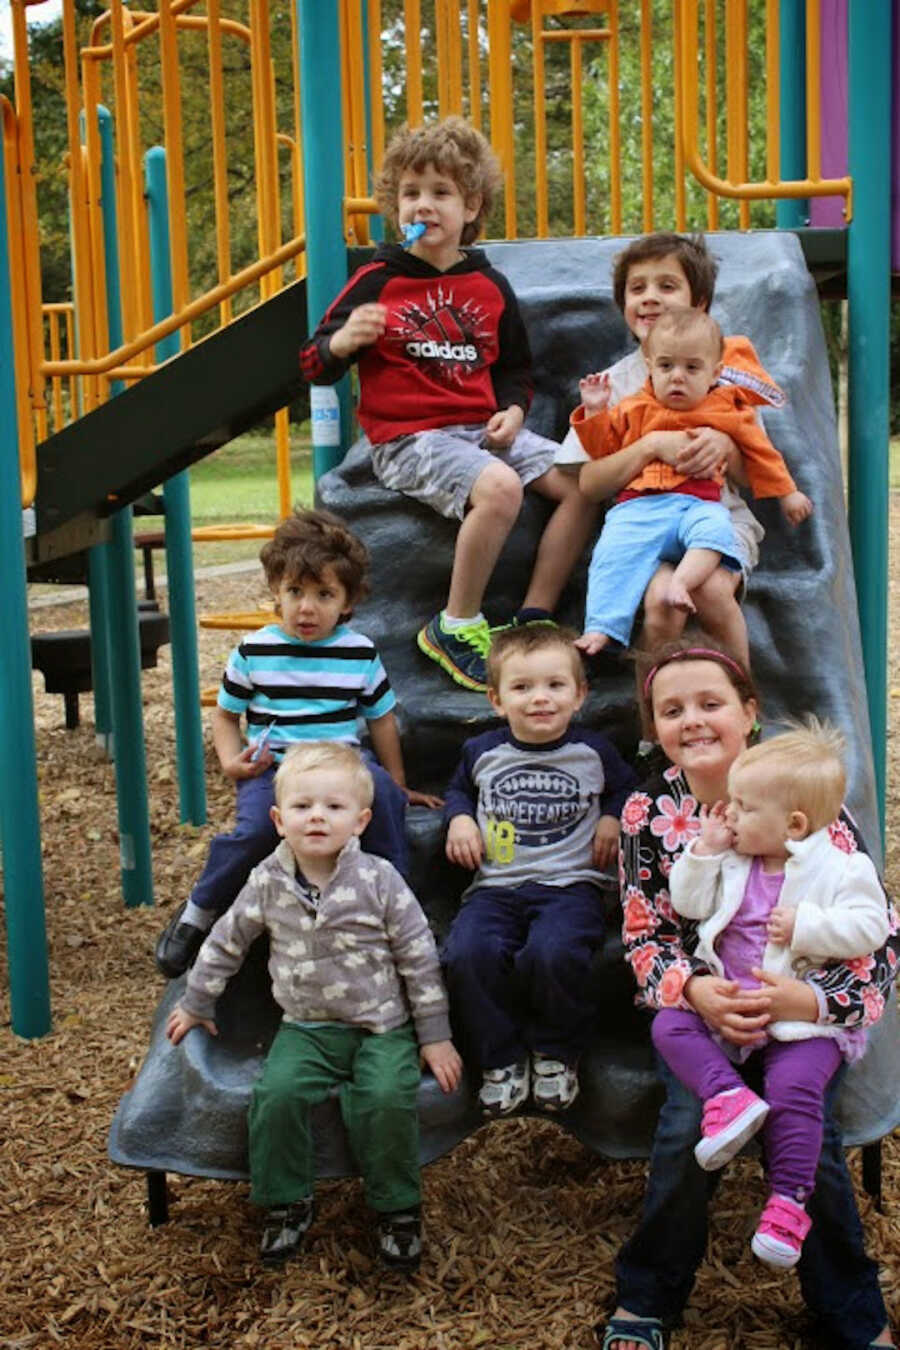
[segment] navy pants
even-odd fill
[[[640,1316],[661,1318],[668,1326],[677,1323],[689,1297],[707,1245],[708,1205],[720,1173],[704,1172],[695,1161],[693,1149],[700,1136],[701,1105],[697,1096],[682,1084],[658,1055],[656,1068],[667,1092],[655,1133],[642,1217],[637,1232],[625,1243],[616,1260],[617,1304]],[[829,1350],[865,1350],[888,1322],[876,1265],[865,1253],[862,1228],[837,1126],[832,1114],[833,1098],[844,1073],[841,1068],[832,1079],[825,1097],[824,1135],[814,1191],[807,1207],[812,1224],[797,1267],[803,1298],[818,1324],[819,1344]],[[760,1085],[749,1070],[745,1076],[754,1089]]]
[[[519,887],[483,887],[470,893],[455,919],[442,952],[454,1028],[468,1058],[484,1069],[503,1067],[526,1059],[532,1050],[575,1064],[595,1026],[596,1000],[593,960],[604,939],[604,912],[599,889],[587,882],[564,888],[527,882]]]
[[[218,916],[228,909],[246,882],[251,870],[275,849],[280,840],[269,813],[274,801],[275,766],[256,778],[239,780],[237,784],[235,829],[229,834],[216,836],[212,841],[204,870],[193,889],[191,899],[199,908],[211,910]],[[405,829],[406,795],[381,766],[366,758],[376,786],[372,818],[361,838],[362,848],[391,862],[404,877],[408,876],[409,857]]]

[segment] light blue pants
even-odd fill
[[[682,493],[671,492],[634,497],[608,510],[602,530],[594,549],[588,573],[585,631],[603,633],[624,645],[629,643],[635,616],[649,582],[662,561],[677,564],[688,549],[710,549],[721,554],[721,565],[740,572],[740,559],[728,509],[723,504]]]

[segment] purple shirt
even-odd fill
[[[777,905],[784,882],[784,872],[768,873],[763,870],[761,858],[754,857],[741,904],[731,920],[716,941],[716,951],[722,962],[725,977],[736,981],[744,988],[759,989],[759,981],[750,973],[754,967],[761,967],[763,955],[767,940],[766,925],[772,909]]]

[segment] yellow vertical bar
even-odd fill
[[[462,44],[461,7],[458,0],[436,0],[437,4],[443,9],[447,74],[447,91],[448,109],[450,113],[461,114],[463,110],[462,103]]]
[[[207,43],[209,63],[210,95],[210,117],[212,141],[213,178],[217,267],[217,277],[220,284],[228,280],[231,273],[231,243],[228,189],[223,55],[220,0],[207,0]],[[220,325],[225,326],[232,320],[232,297],[226,297],[219,304]],[[291,6],[292,16],[297,6]]]
[[[90,236],[84,214],[77,205],[84,200],[85,192],[83,181],[84,165],[82,157],[79,118],[80,93],[78,83],[78,60],[73,7],[66,5],[63,10],[63,39],[68,155],[69,193],[74,260],[74,280],[73,295],[78,324],[80,355],[88,359],[98,356],[95,323],[93,291],[90,283],[91,269],[91,255]],[[83,381],[85,410],[93,408],[97,402],[98,380],[94,377]],[[94,116],[89,107],[88,117]]]
[[[378,169],[383,161],[385,143],[384,108],[382,92],[383,78],[381,35],[381,0],[369,0],[369,30],[368,34],[370,83],[369,92],[369,122],[371,130],[372,163]]]
[[[407,81],[407,120],[411,126],[420,126],[423,120],[423,96],[421,46],[421,16],[419,0],[404,0],[404,15]]]
[[[718,130],[716,9],[715,0],[706,0],[705,11],[706,115],[707,160],[711,173],[717,174],[718,155],[717,136]],[[709,192],[707,196],[707,225],[710,230],[718,229],[719,217],[719,203],[716,194]]]
[[[610,127],[609,142],[611,209],[612,229],[615,234],[620,234],[622,230],[621,151],[619,80],[619,45],[618,0],[610,0],[608,12],[609,37],[609,88]]]
[[[92,296],[94,337],[97,354],[109,351],[109,333],[105,268],[106,258],[102,200],[102,156],[98,119],[98,111],[100,100],[100,72],[95,58],[85,57],[82,62],[82,80],[84,111],[85,145],[82,159],[85,200],[85,216],[90,254],[90,283]],[[102,379],[98,385],[98,397],[102,400],[108,396],[108,383]]]
[[[60,324],[60,316],[57,311],[49,310],[48,315],[50,358],[55,363],[61,359]],[[63,425],[62,383],[61,377],[52,377],[51,382],[51,392],[53,415],[53,431],[58,431]]]
[[[779,0],[766,0],[766,101],[767,115],[766,122],[767,176],[770,182],[778,182],[780,177],[780,45]],[[715,173],[715,166],[711,165],[711,171]]]
[[[575,34],[569,41],[570,53],[572,119],[573,175],[573,200],[574,234],[582,237],[586,232],[585,178],[582,72],[582,42]]]
[[[674,115],[674,183],[676,230],[683,231],[686,227],[686,214],[684,168],[682,86],[684,63],[681,47],[682,41],[681,34],[684,18],[681,4],[676,4],[674,14],[674,72],[675,92]],[[696,9],[688,0],[687,8],[691,11],[694,22],[690,31],[695,32]]]
[[[128,195],[128,215],[130,229],[124,238],[126,248],[130,245],[134,251],[134,293],[133,330],[125,336],[132,337],[153,325],[152,293],[149,264],[149,242],[147,214],[144,205],[144,195],[137,49],[133,41],[127,41],[126,32],[133,28],[133,18],[118,0],[113,0],[114,10],[119,9],[121,24],[121,76],[124,92],[122,100],[126,138],[124,158],[128,161],[128,180],[122,183],[122,196]],[[136,357],[137,362],[146,366],[152,364],[152,352],[147,350]],[[120,101],[117,96],[117,113]],[[120,183],[122,178],[120,160]]]
[[[441,118],[446,117],[452,109],[450,82],[449,41],[447,4],[441,0],[435,0],[434,12],[437,84],[438,96],[438,111]]]
[[[70,305],[66,311],[66,350],[68,359],[73,360],[76,354],[75,342],[74,309]],[[69,380],[70,420],[75,420],[78,410],[78,393],[77,378],[73,374]]]
[[[478,129],[482,129],[481,86],[479,32],[479,0],[468,0],[467,9],[467,52],[469,95],[469,120]]]
[[[179,59],[176,26],[170,0],[159,0],[159,26],[166,178],[167,186],[173,309],[177,312],[186,306],[190,298],[188,255]],[[186,326],[179,331],[182,350],[190,345],[190,329]]]
[[[641,72],[641,102],[642,124],[641,128],[643,192],[642,227],[645,233],[652,231],[654,216],[653,127],[652,31],[652,13],[651,0],[641,0],[640,56]]]
[[[541,6],[536,3],[532,5],[533,75],[533,103],[535,159],[536,233],[539,238],[547,237],[549,232],[546,170],[547,154],[545,110],[545,78],[543,32]]]
[[[741,29],[738,51],[738,68],[739,82],[738,105],[738,165],[739,181],[743,183],[749,179],[748,141],[749,131],[748,104],[749,96],[748,59],[748,23],[747,0],[739,0],[737,10]],[[750,229],[750,203],[747,198],[739,201],[739,222],[742,229]]]
[[[820,63],[820,31],[819,0],[807,0],[806,13],[806,99],[807,121],[807,178],[815,183],[821,179]],[[888,134],[886,127],[882,134]],[[873,129],[874,134],[880,133]]]
[[[513,96],[511,76],[511,44],[509,7],[500,0],[488,0],[490,140],[504,170],[504,201],[506,238],[513,239],[517,237],[517,224],[513,127]]]
[[[15,5],[13,11],[15,66],[15,90],[17,133],[17,153],[20,177],[18,189],[23,236],[22,247],[24,270],[24,282],[27,298],[27,341],[30,393],[32,404],[39,416],[44,406],[45,379],[41,372],[43,353],[42,297],[39,248],[39,235],[34,151],[33,115],[27,52],[27,28],[23,6]]]
[[[282,520],[291,514],[292,502],[289,409],[281,408],[275,414],[276,467],[279,504],[279,516]]]
[[[303,147],[299,81],[300,75],[299,35],[296,3],[290,6],[291,13],[292,67],[296,83],[293,92],[294,134],[294,144],[292,156],[292,176],[294,223],[294,235],[301,236],[305,230],[305,213],[302,146]],[[306,276],[305,251],[295,259],[295,272],[298,277]],[[379,6],[379,0],[372,0],[372,6]],[[376,125],[373,109],[373,127]],[[380,92],[380,77],[378,87]]]

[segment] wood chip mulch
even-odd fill
[[[164,987],[151,958],[157,930],[198,873],[211,836],[231,818],[232,792],[208,755],[209,824],[201,829],[178,824],[169,648],[163,648],[158,669],[143,675],[156,906],[125,910],[120,894],[114,770],[94,743],[91,695],[83,695],[80,729],[66,733],[60,696],[48,696],[35,675],[47,921],[53,1014],[53,1034],[29,1043],[12,1035],[5,965],[0,970],[0,1232],[0,1350],[184,1348],[391,1350],[585,1350],[595,1344],[591,1327],[612,1300],[614,1253],[635,1225],[645,1181],[642,1162],[611,1163],[594,1157],[549,1121],[517,1120],[487,1127],[425,1171],[427,1251],[419,1274],[410,1280],[383,1272],[374,1261],[369,1220],[357,1180],[322,1183],[315,1223],[302,1255],[283,1272],[264,1271],[255,1260],[259,1228],[244,1185],[169,1177],[171,1223],[153,1231],[148,1225],[143,1175],[114,1167],[106,1158],[106,1135],[116,1104],[143,1060],[152,1015]],[[793,1350],[811,1346],[796,1276],[775,1277],[750,1258],[748,1242],[764,1194],[758,1163],[745,1159],[728,1169],[713,1206],[710,1250],[673,1350]],[[900,1146],[894,1137],[884,1145],[885,1215],[858,1189],[870,1252],[880,1261],[887,1305],[900,1317]],[[198,610],[247,608],[264,597],[253,573],[198,583]],[[214,685],[234,637],[215,631],[200,633],[201,681]],[[70,604],[32,614],[35,630],[84,625],[84,605]],[[896,790],[889,800],[888,879],[900,893]],[[893,683],[900,686],[895,650]]]

